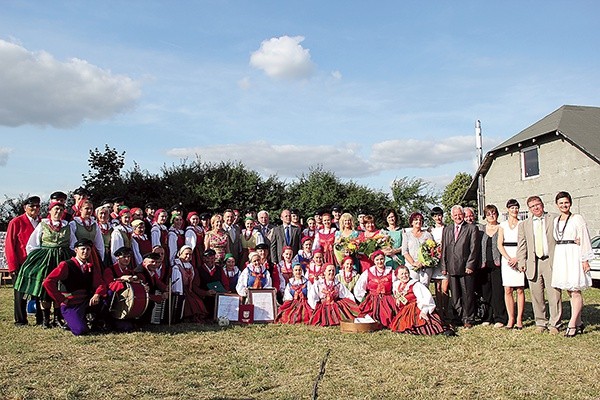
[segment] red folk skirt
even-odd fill
[[[332,326],[339,325],[342,319],[352,320],[360,314],[359,306],[353,301],[347,298],[339,299],[333,302],[319,302],[316,306],[313,315],[310,320],[309,323],[316,326]]]

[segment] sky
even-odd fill
[[[127,154],[125,170],[136,164],[154,174],[163,167],[199,158],[204,162],[241,161],[247,168],[291,182],[318,165],[342,178],[386,192],[396,177],[421,178],[440,191],[460,172],[475,173],[477,160],[475,122],[481,120],[484,153],[565,104],[600,106],[599,1],[451,1],[180,1],[2,1],[0,21],[0,193],[9,198],[37,194],[46,199],[53,190],[71,191],[82,185],[82,174],[88,173],[89,150],[107,145]]]

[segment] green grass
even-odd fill
[[[370,334],[340,334],[339,328],[269,325],[235,326],[223,329],[213,326],[184,324],[128,334],[110,334],[79,337],[58,329],[46,330],[36,327],[17,328],[12,325],[12,288],[1,288],[0,293],[0,399],[153,399],[157,398],[246,399],[287,399],[310,398],[324,355],[331,348],[324,375],[319,385],[319,399],[361,399],[384,398],[435,399],[442,398],[531,399],[598,399],[600,395],[599,351],[600,347],[600,289],[590,289],[584,292],[585,305],[583,318],[587,326],[585,334],[574,338],[536,333],[531,320],[531,305],[527,303],[526,327],[522,332],[478,326],[470,330],[460,330],[457,337],[413,337],[382,331]],[[564,294],[564,313],[568,316],[569,308]]]

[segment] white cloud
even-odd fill
[[[9,155],[12,153],[12,149],[8,148],[0,147],[0,166],[6,166],[6,163],[7,165]]]
[[[199,157],[203,162],[240,161],[248,168],[265,175],[276,174],[283,177],[295,177],[308,171],[311,166],[322,165],[325,170],[333,171],[342,178],[357,178],[373,176],[383,171],[393,171],[408,168],[433,168],[452,163],[472,160],[475,150],[473,136],[456,136],[441,141],[409,139],[385,141],[373,144],[370,157],[366,158],[358,153],[359,145],[349,144],[339,146],[329,145],[275,145],[264,141],[185,148],[174,148],[166,152],[168,156],[179,158]]]
[[[404,139],[390,140],[372,144],[372,159],[381,165],[381,169],[400,168],[430,168],[446,164],[468,160],[472,158],[475,151],[475,140],[473,136],[457,136],[438,141],[432,140]]]
[[[263,41],[259,49],[251,54],[250,65],[265,72],[270,77],[280,79],[287,79],[291,80],[308,78],[312,74],[314,67],[311,58],[309,50],[302,47],[300,43],[305,39],[301,36],[289,37],[288,35]]]
[[[303,173],[308,172],[309,168],[321,164],[325,170],[329,170],[344,178],[370,176],[378,171],[365,160],[356,153],[356,146],[350,145],[336,147],[331,145],[275,145],[262,141],[255,142],[190,148],[175,148],[168,151],[167,156],[182,158],[199,156],[203,162],[220,162],[226,160],[235,160],[240,161],[248,168],[259,172],[265,175],[276,174],[283,177],[296,177]]]
[[[116,114],[130,110],[141,95],[140,84],[127,76],[116,75],[80,59],[74,58],[62,63],[45,51],[32,52],[17,44],[0,39],[0,125],[14,127],[26,124],[64,128],[74,127],[86,120],[99,120],[109,118]]]
[[[342,75],[340,71],[336,70],[331,72],[331,75],[334,80],[338,81],[342,79]]]

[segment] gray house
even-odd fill
[[[468,200],[477,200],[479,184],[483,181],[483,186],[480,191],[483,198],[483,204],[496,204],[501,214],[506,212],[505,206],[507,199],[514,198],[520,202],[523,217],[527,216],[526,198],[531,195],[539,195],[545,203],[547,211],[558,213],[553,199],[558,191],[568,191],[573,199],[572,212],[581,214],[587,222],[591,237],[600,234],[600,108],[596,107],[565,105],[558,109],[491,150],[486,154],[464,198]]]

